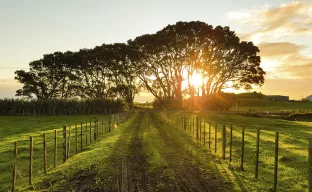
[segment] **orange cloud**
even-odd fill
[[[312,58],[300,54],[300,51],[306,47],[302,45],[298,45],[294,43],[286,42],[279,42],[273,43],[265,42],[258,45],[260,50],[260,54],[262,58],[262,63],[268,71],[267,78],[291,79],[311,79],[312,69]]]
[[[290,2],[292,3],[283,4],[278,7],[272,7],[268,5],[262,7],[258,9],[244,10],[234,11],[228,13],[228,19],[235,20],[241,22],[246,28],[251,29],[256,29],[242,35],[242,38],[248,40],[259,41],[263,38],[270,36],[275,38],[294,35],[312,35],[312,2]]]

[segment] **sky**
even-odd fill
[[[181,21],[202,21],[214,26],[228,26],[237,33],[241,40],[252,41],[260,48],[261,65],[267,73],[264,85],[260,88],[254,89],[265,94],[275,94],[288,95],[292,99],[300,99],[312,94],[312,0],[302,1],[274,0],[220,0],[216,1],[206,0],[159,0],[155,1],[141,0],[90,0],[86,1],[78,0],[55,1],[37,0],[0,0],[0,98],[13,98],[16,90],[23,86],[14,80],[14,71],[21,69],[27,70],[29,62],[39,59],[45,54],[57,51],[77,51],[82,48],[90,48],[106,43],[125,42],[138,36],[149,33],[154,33],[168,25]],[[152,95],[143,92],[134,99],[142,102],[154,100]]]

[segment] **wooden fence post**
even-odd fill
[[[94,127],[93,125],[94,129],[93,132],[94,130],[94,142],[97,138],[97,134],[96,125],[96,121],[94,121]]]
[[[67,140],[66,142],[67,138],[67,134],[66,131],[67,133],[66,126],[64,126],[63,129],[63,163],[66,162],[67,156]]]
[[[276,132],[275,139],[275,152],[274,167],[274,176],[273,191],[276,192],[277,190],[277,183],[278,167],[278,146],[279,138],[279,134],[280,133]]]
[[[196,125],[196,117],[194,114],[193,119],[193,138],[195,134],[195,139],[196,137],[197,132]]]
[[[90,129],[89,127],[90,135],[89,133],[90,139],[90,143],[92,140],[92,129],[91,118],[89,122],[90,124],[89,125]]]
[[[43,133],[43,151],[44,155],[43,153],[44,161],[44,174],[47,174],[47,165],[46,150],[46,133]]]
[[[54,130],[54,168],[56,168],[57,164],[57,130]]]
[[[81,121],[81,123],[80,126],[81,124],[80,129],[80,148],[82,152],[83,146],[83,124]]]
[[[201,117],[199,117],[199,135],[200,143],[201,145],[202,137],[202,124]]]
[[[199,136],[199,116],[196,116],[196,139],[198,142]]]
[[[255,178],[258,179],[258,174],[259,160],[259,151],[260,137],[260,131],[261,130],[257,129],[257,133],[256,148],[256,161],[255,174]]]
[[[232,160],[232,145],[233,131],[233,126],[231,123],[230,130],[230,159],[229,157],[231,163]]]
[[[78,137],[77,128],[77,124],[75,124],[75,154],[79,153],[78,152]]]
[[[226,128],[225,124],[223,124],[222,139],[222,157],[224,161],[226,157]]]
[[[102,123],[101,127],[102,131],[102,135],[104,135],[104,122],[102,118]]]
[[[17,159],[17,142],[15,142],[14,145],[14,154],[13,159],[14,157],[13,162],[13,171],[12,186],[12,192],[13,192],[15,191],[16,177]]]
[[[245,128],[243,125],[242,132],[242,139],[241,154],[241,166],[240,167],[241,171],[244,171],[244,138],[245,132]]]
[[[71,126],[69,126],[68,135],[68,140],[67,155],[67,160],[70,156],[70,152],[71,142]]]
[[[308,172],[309,188],[309,192],[312,192],[312,139],[309,139],[308,144]]]
[[[206,125],[205,120],[203,120],[204,126],[204,139],[203,137],[204,147],[206,143],[206,128],[205,123]]]
[[[88,139],[88,124],[86,119],[86,127],[85,125],[86,131],[86,145],[87,147]]]
[[[33,184],[32,183],[32,170],[33,154],[33,137],[30,137],[30,141],[29,156],[29,185]]]
[[[209,130],[208,137],[209,151],[211,148],[211,122],[209,122],[209,128],[208,132]]]
[[[217,153],[217,127],[218,123],[216,123],[215,126],[215,153]]]

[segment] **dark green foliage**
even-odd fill
[[[98,114],[111,113],[115,113],[119,112],[123,110],[124,105],[121,100],[101,100],[97,99],[89,100],[67,100],[63,99],[63,100],[58,99],[38,100],[30,100],[8,99],[0,100],[0,115],[61,115],[65,115]]]
[[[175,100],[175,99],[171,97],[172,98],[168,98],[156,99],[153,103],[153,107],[156,108],[160,109],[164,108],[169,109],[179,109],[181,107],[177,100]]]

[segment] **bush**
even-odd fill
[[[158,99],[154,100],[153,105],[154,108],[158,108],[159,109],[163,108],[170,109],[179,109],[181,106],[181,104],[175,99],[171,97],[166,98]]]

